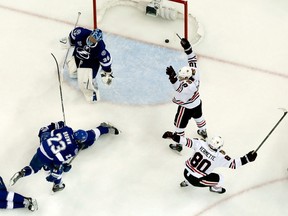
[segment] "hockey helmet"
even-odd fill
[[[92,46],[94,44],[98,44],[96,43],[103,39],[103,35],[102,30],[97,28],[98,29],[93,30],[89,36],[88,36],[86,40],[86,44],[89,46]]]
[[[196,69],[189,66],[185,66],[181,68],[178,73],[178,77],[181,81],[182,80],[188,79],[192,77],[192,75],[194,75],[196,70],[194,70]]]
[[[85,142],[86,141],[88,137],[88,133],[84,130],[78,129],[80,130],[75,131],[73,136],[76,142],[81,143]]]
[[[215,136],[209,139],[208,140],[207,142],[209,147],[214,150],[216,151],[220,149],[223,146],[224,142],[224,141],[221,136]]]

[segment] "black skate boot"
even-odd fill
[[[221,187],[210,186],[209,188],[210,192],[212,192],[222,194],[226,192],[226,189]]]
[[[181,152],[183,148],[181,144],[170,144],[169,147],[173,150],[178,151],[176,152]]]
[[[65,187],[65,184],[63,183],[59,183],[61,184],[54,184],[52,190],[54,192],[62,191]]]
[[[34,211],[38,210],[38,205],[36,199],[33,199],[29,197],[30,198],[25,198],[24,203],[25,203],[25,207],[26,207],[31,211],[33,212]]]
[[[110,134],[113,134],[118,135],[120,132],[118,129],[111,124],[106,122],[104,122],[100,124],[100,126],[107,127],[109,131]]]
[[[198,135],[199,135],[204,139],[206,139],[208,137],[206,129],[202,130],[198,129],[200,130],[197,130]]]
[[[180,183],[181,188],[182,187],[186,187],[190,185],[184,180],[184,181]]]

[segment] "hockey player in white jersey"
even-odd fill
[[[251,151],[243,156],[238,158],[234,159],[230,157],[221,149],[223,145],[223,140],[220,136],[216,136],[208,139],[207,141],[203,140],[185,138],[184,136],[180,136],[173,132],[167,131],[161,136],[165,139],[171,139],[177,143],[179,143],[175,145],[183,145],[194,150],[192,155],[185,163],[184,176],[186,180],[180,183],[180,187],[185,187],[191,185],[197,187],[209,187],[210,191],[221,194],[226,192],[226,189],[222,187],[223,181],[223,176],[212,171],[218,167],[225,167],[235,169],[246,164],[255,160],[257,156],[257,152]]]
[[[189,66],[185,66],[179,70],[177,75],[175,71],[172,66],[167,67],[166,72],[169,77],[169,79],[172,84],[175,91],[174,97],[172,101],[179,106],[178,107],[174,120],[175,131],[178,135],[183,136],[185,135],[185,130],[191,118],[194,119],[198,128],[197,132],[201,137],[205,139],[207,138],[206,121],[203,116],[202,111],[202,102],[200,98],[199,91],[200,78],[199,77],[199,72],[197,68],[197,60],[196,55],[192,49],[192,47],[188,40],[182,37],[181,41],[181,45],[184,49],[184,51],[187,55],[188,61]],[[182,149],[181,145],[177,150],[179,153]]]

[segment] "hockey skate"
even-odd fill
[[[221,187],[210,186],[209,188],[210,192],[212,192],[222,194],[226,192],[226,189]]]
[[[54,184],[52,190],[54,192],[62,191],[65,187],[65,184],[63,183],[59,183],[61,184]]]
[[[22,170],[14,174],[10,180],[10,186],[12,186],[21,178],[25,176],[25,171],[23,168]]]
[[[198,129],[200,130],[197,130],[198,135],[199,135],[204,139],[206,139],[208,137],[206,129],[202,130]]]
[[[190,185],[184,180],[184,181],[180,183],[180,187],[186,187]]]
[[[110,134],[113,134],[118,135],[120,132],[118,129],[111,124],[106,122],[104,122],[100,124],[100,126],[105,127],[107,127],[109,131]]]
[[[27,202],[25,205],[30,211],[34,211],[38,210],[38,205],[36,199],[28,198],[25,199],[26,203]]]
[[[170,144],[169,147],[173,150],[179,152],[181,152],[183,148],[181,144]]]

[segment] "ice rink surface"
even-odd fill
[[[135,9],[121,5],[108,9],[98,25],[104,32],[104,39],[114,58],[113,69],[115,78],[111,87],[100,86],[100,92],[103,100],[96,104],[89,104],[71,82],[64,79],[63,92],[67,124],[74,128],[90,129],[107,120],[123,130],[120,136],[107,135],[100,138],[92,148],[80,154],[74,161],[72,171],[64,175],[65,190],[51,196],[51,184],[46,181],[44,171],[22,179],[9,190],[37,198],[39,210],[32,215],[46,216],[50,215],[146,216],[171,216],[222,215],[249,216],[288,215],[287,201],[288,187],[287,131],[288,119],[285,118],[260,149],[256,161],[236,170],[222,169],[214,170],[224,175],[227,192],[221,195],[213,194],[202,188],[180,188],[179,184],[183,179],[184,162],[191,154],[187,148],[179,155],[171,152],[168,146],[169,142],[160,138],[166,130],[174,130],[173,121],[177,106],[171,102],[172,90],[165,73],[166,66],[172,65],[177,69],[187,64],[185,55],[179,46],[171,49],[167,47],[175,42],[176,38],[170,38],[171,44],[164,44],[165,37],[156,33],[162,21],[145,16]],[[198,66],[201,73],[201,83],[200,92],[209,135],[220,135],[225,139],[224,149],[232,157],[239,157],[256,148],[284,113],[278,108],[288,108],[288,40],[288,2],[284,0],[274,1],[270,0],[234,1],[222,0],[214,1],[202,0],[189,0],[189,10],[198,20],[204,31],[203,39],[193,48],[199,57]],[[37,135],[39,128],[62,118],[56,67],[51,52],[58,58],[61,67],[66,53],[58,43],[60,38],[67,35],[73,27],[78,11],[82,12],[78,25],[92,28],[91,2],[71,0],[56,1],[16,0],[0,0],[1,50],[0,123],[2,142],[0,153],[0,173],[7,185],[11,176],[30,162],[39,144]],[[1,210],[1,215],[28,215],[27,209],[15,210]],[[186,131],[187,137],[197,137],[195,123],[191,121]],[[100,8],[109,1],[97,0]],[[132,14],[134,19],[127,20],[128,14]],[[152,43],[153,37],[162,44]],[[171,32],[177,23],[171,22]],[[151,19],[151,25],[146,25],[147,19]]]

